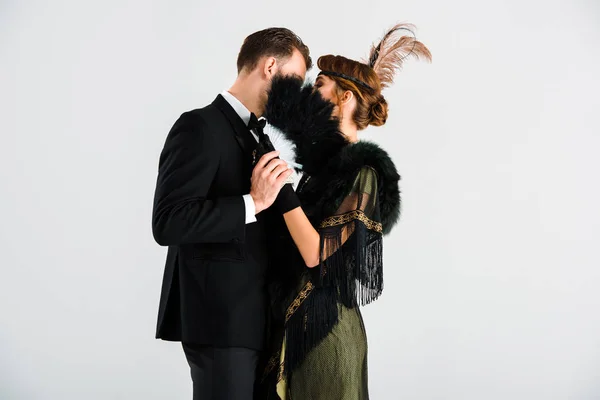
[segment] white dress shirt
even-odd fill
[[[295,156],[295,150],[293,144],[284,137],[282,133],[274,127],[267,124],[264,131],[268,134],[275,148],[280,151],[280,158],[285,161],[292,167],[297,166],[294,162]],[[225,89],[221,94],[243,121],[246,126],[250,120],[251,112],[234,96]],[[246,224],[256,222],[256,206],[250,194],[245,194],[243,198],[245,205],[246,215],[245,220]],[[299,181],[298,175],[294,169],[291,177],[294,189]],[[253,130],[250,132],[258,143],[258,134]]]

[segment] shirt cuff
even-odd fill
[[[255,216],[256,212],[255,204],[250,194],[243,195],[243,197],[245,205],[245,223],[248,224],[257,221]]]

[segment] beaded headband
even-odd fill
[[[318,75],[322,75],[333,76],[349,80],[369,90],[374,93],[376,92],[375,89],[366,83],[362,81],[351,76],[350,76],[340,73],[332,71],[320,71]]]

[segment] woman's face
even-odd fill
[[[335,92],[336,86],[335,81],[328,77],[323,75],[319,75],[316,80],[314,86],[315,89],[318,90],[323,98],[333,103],[336,103],[337,97]]]
[[[335,116],[339,116],[339,107],[337,107],[338,99],[336,92],[336,84],[334,80],[328,77],[323,75],[319,75],[316,79],[314,86],[314,89],[319,91],[322,97],[326,100],[336,105],[332,113]]]

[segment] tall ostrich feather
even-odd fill
[[[367,63],[377,74],[381,82],[382,88],[388,87],[392,84],[395,73],[402,68],[404,61],[409,57],[426,60],[431,62],[432,56],[427,47],[416,39],[414,25],[406,23],[400,23],[395,25],[386,32],[381,40],[377,45],[372,44]],[[401,35],[409,31],[410,36]]]

